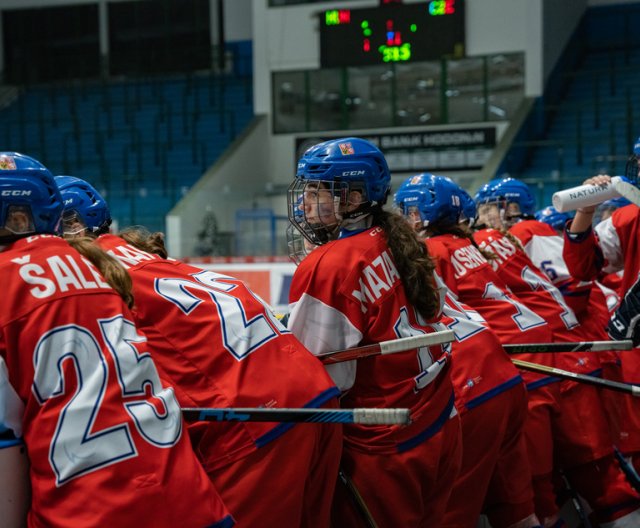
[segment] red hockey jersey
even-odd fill
[[[231,526],[233,522],[193,453],[188,437],[182,433],[181,411],[172,389],[164,387],[147,351],[146,338],[133,326],[133,317],[119,296],[105,281],[96,268],[60,238],[43,235],[20,239],[0,253],[0,275],[3,279],[3,310],[0,316],[0,362],[6,365],[10,386],[0,385],[0,400],[14,406],[13,411],[0,413],[0,418],[25,440],[31,465],[32,502],[28,520],[31,527],[65,527],[116,526],[120,527]]]
[[[550,342],[552,337],[551,328],[542,317],[527,307],[515,296],[511,293],[505,283],[493,270],[491,266],[477,248],[466,238],[446,234],[430,238],[425,240],[430,253],[435,261],[438,274],[459,300],[479,312],[504,343],[523,343]]]
[[[154,359],[161,372],[176,389],[182,407],[318,407],[340,394],[321,364],[276,318],[268,307],[239,280],[142,251],[113,235],[103,235],[97,239],[100,246],[127,266],[134,286],[136,324],[148,335]],[[194,445],[207,471],[239,459],[281,435],[294,425],[285,423],[227,421],[190,424],[189,431]]]
[[[448,291],[443,309],[442,321],[455,335],[456,339],[452,344],[452,362],[451,373],[456,399],[456,407],[461,414],[480,405],[491,398],[522,382],[522,378],[509,357],[505,352],[498,338],[479,313],[455,299]]]
[[[523,220],[513,225],[509,230],[521,243],[532,262],[542,271],[546,274],[563,295],[567,303],[573,310],[580,322],[595,325],[594,321],[598,322],[598,333],[601,335],[609,318],[605,295],[592,280],[584,280],[578,275],[574,275],[569,269],[563,257],[563,238],[549,225],[536,220]],[[597,339],[594,335],[590,339]]]
[[[435,321],[422,321],[409,303],[382,229],[375,227],[315,248],[301,263],[293,276],[290,292],[291,314],[288,326],[314,354],[325,352],[445,329]],[[354,449],[376,453],[405,451],[437,431],[455,410],[453,406],[453,391],[448,369],[448,354],[439,345],[404,353],[373,357],[356,361],[328,366],[328,370],[345,393],[341,400],[344,407],[410,408],[413,421],[409,426],[368,425],[352,424],[345,426],[345,444]]]
[[[534,264],[523,250],[518,247],[506,236],[496,229],[484,229],[474,233],[474,239],[480,247],[492,252],[497,257],[489,261],[492,267],[509,288],[525,305],[544,318],[550,326],[555,340],[575,342],[589,340],[589,334],[584,331],[572,309],[567,304],[562,294]],[[600,366],[598,356],[587,352],[567,353],[552,354],[531,354],[518,356],[522,359],[581,373],[595,372]]]

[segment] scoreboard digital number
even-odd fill
[[[432,0],[410,4],[393,4],[383,7],[359,9],[332,9],[320,13],[320,50],[322,67],[337,67],[371,65],[395,62],[408,62],[436,60],[443,56],[464,57],[465,36],[464,0]]]

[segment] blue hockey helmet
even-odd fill
[[[495,178],[482,185],[474,195],[474,200],[476,203],[476,205],[486,202],[490,198],[492,198],[492,188],[503,179],[501,178]]]
[[[16,152],[0,152],[0,242],[9,242],[29,234],[59,234],[60,223],[63,207],[62,199],[51,172],[39,162],[33,158]]]
[[[349,137],[324,142],[309,148],[298,162],[296,176],[288,191],[288,216],[292,225],[297,229],[312,243],[316,245],[325,243],[334,237],[338,229],[346,219],[355,219],[369,213],[374,206],[381,206],[386,202],[390,189],[390,172],[386,161],[381,151],[370,142],[360,138]],[[306,213],[313,199],[318,201],[319,193],[325,196],[325,203],[316,203],[310,216]],[[353,191],[359,192],[362,200],[357,204],[349,203]],[[326,196],[331,196],[331,203],[326,203]],[[299,217],[303,210],[303,219]]]
[[[605,201],[598,207],[604,208],[615,209],[613,210],[632,204],[627,198],[623,197],[613,198]]]
[[[462,208],[460,194],[461,188],[449,178],[428,173],[423,173],[406,179],[400,187],[394,197],[394,201],[406,217],[411,218],[415,215],[419,217],[423,227],[437,223],[444,224],[458,224],[462,215]]]
[[[63,221],[65,234],[77,234],[85,229],[95,234],[102,234],[107,232],[112,221],[108,205],[98,191],[89,183],[79,178],[71,176],[56,176],[55,181],[62,195],[64,206]],[[80,226],[75,228],[71,226]]]
[[[636,141],[633,146],[632,153],[629,158],[626,165],[625,171],[625,175],[627,179],[635,185],[638,186],[639,182],[640,164],[640,136]]]
[[[494,184],[487,190],[489,197],[499,201],[503,201],[507,204],[514,203],[518,205],[520,213],[529,217],[533,217],[535,213],[535,199],[528,185],[523,182],[513,178],[505,177]]]
[[[377,147],[368,141],[360,138],[351,137],[323,142],[308,149],[300,159],[297,166],[296,178],[307,180],[345,182],[349,184],[351,190],[363,191],[364,196],[367,201],[381,205],[385,203],[390,190],[390,172],[383,154]]]
[[[567,221],[571,219],[573,216],[565,212],[559,212],[552,206],[548,206],[534,213],[536,220],[546,223],[558,231],[562,231]]]

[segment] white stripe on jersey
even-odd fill
[[[305,292],[296,303],[290,306],[291,314],[288,323],[288,327],[299,340],[315,355],[328,352],[350,348],[359,345],[363,337],[362,333],[352,324],[346,316],[339,311]],[[356,376],[356,360],[324,366],[339,389],[344,392],[352,387]]]

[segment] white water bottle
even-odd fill
[[[611,182],[605,185],[593,185],[587,184],[564,190],[554,193],[552,197],[552,203],[555,209],[559,212],[564,212],[574,210],[583,207],[587,207],[599,204],[607,200],[621,196],[619,192],[615,189],[615,183],[624,179],[619,176],[611,177]]]

